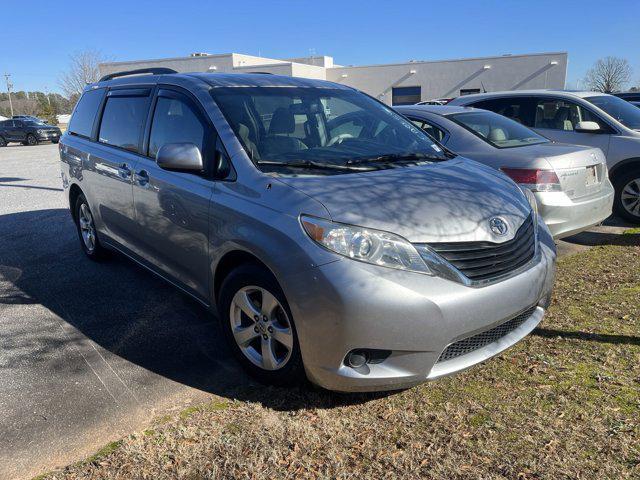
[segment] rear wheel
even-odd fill
[[[635,223],[640,223],[640,169],[624,174],[615,180],[615,197],[614,206],[617,214],[629,221]]]
[[[238,267],[228,275],[221,287],[218,306],[223,329],[235,356],[246,371],[262,383],[281,385],[291,385],[301,382],[304,378],[304,370],[296,330],[288,304],[280,287],[271,273],[262,267],[249,264]]]
[[[30,146],[34,146],[38,144],[38,141],[34,134],[28,134],[26,140],[26,144]]]
[[[6,140],[2,137],[0,137],[0,147],[5,147],[7,144]]]
[[[106,257],[107,252],[100,243],[98,238],[92,213],[84,195],[80,194],[77,199],[76,203],[74,216],[81,246],[85,254],[92,260],[100,260]]]

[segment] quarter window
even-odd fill
[[[568,101],[557,99],[545,99],[543,98],[538,100],[536,107],[535,122],[535,128],[569,131],[574,130],[577,124],[581,121],[593,121],[600,124],[603,124],[597,117],[590,112],[579,105]]]
[[[195,144],[204,154],[205,127],[191,107],[185,102],[179,99],[173,98],[159,97],[155,109],[151,131],[149,147],[149,156],[155,157],[158,151],[164,144],[175,143],[190,143]]]
[[[95,118],[97,112],[104,94],[104,89],[98,89],[94,90],[89,90],[84,93],[76,106],[68,128],[70,133],[86,137],[91,137]]]
[[[139,152],[139,147],[144,125],[148,110],[148,96],[112,96],[107,99],[102,118],[99,134],[99,142],[118,147],[134,152]]]

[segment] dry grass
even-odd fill
[[[497,358],[460,375],[394,394],[345,396],[306,388],[287,390],[256,387],[254,402],[224,400],[193,408],[146,431],[128,437],[103,454],[45,477],[50,479],[147,478],[435,478],[439,479],[640,478],[640,235],[627,235],[619,237],[621,245],[601,247],[561,260],[553,303],[541,328],[516,347]]]

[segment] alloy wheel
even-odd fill
[[[37,144],[37,140],[33,135],[29,135],[27,138],[27,143],[32,146]]]
[[[231,330],[236,343],[244,355],[255,365],[265,370],[273,371],[284,367],[291,357],[294,343],[294,339],[291,321],[282,305],[272,293],[262,287],[252,286],[246,286],[237,291],[232,300],[230,308],[230,316]]]
[[[86,203],[82,203],[79,210],[78,220],[82,238],[85,246],[88,252],[91,253],[95,250],[96,242],[95,228],[93,218],[89,209]]]
[[[635,178],[628,182],[623,188],[621,194],[621,202],[625,210],[636,217],[640,217],[640,178]]]

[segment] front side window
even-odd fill
[[[408,157],[432,160],[444,160],[448,158],[439,146],[410,122],[390,109],[371,98],[358,92],[346,89],[279,87],[218,87],[211,90],[214,99],[249,156],[261,169],[278,170],[278,163],[293,164],[313,164],[319,168],[349,171],[356,166],[365,168],[375,163],[377,168],[385,168],[389,162],[404,160]]]
[[[113,96],[108,98],[104,110],[100,127],[99,136],[99,142],[118,147],[134,152],[138,152],[144,124],[147,115],[149,96]]]
[[[542,98],[537,101],[534,128],[550,129],[554,130],[573,131],[579,122],[584,121],[593,121],[601,125],[604,123],[601,120],[590,112],[579,105],[575,103],[564,100],[556,99],[548,99]]]
[[[204,148],[205,128],[196,114],[188,104],[181,100],[173,98],[159,97],[155,109],[151,130],[149,148],[149,156],[155,157],[158,151],[164,144],[175,143],[190,143],[195,144],[204,154]]]
[[[91,137],[95,117],[103,97],[104,93],[104,89],[87,90],[82,96],[75,108],[68,127],[70,133],[86,137]]]
[[[523,125],[532,127],[534,123],[534,101],[523,97],[507,97],[505,98],[491,99],[473,103],[469,105],[475,108],[488,110],[507,117]]]
[[[447,118],[452,120],[470,131],[483,140],[497,148],[511,148],[544,143],[550,141],[526,127],[505,117],[491,112],[486,112],[478,111],[476,112],[469,112],[447,115]]]
[[[628,128],[636,130],[640,130],[640,110],[635,106],[627,101],[611,95],[602,95],[600,96],[587,97],[586,100],[595,105]]]

